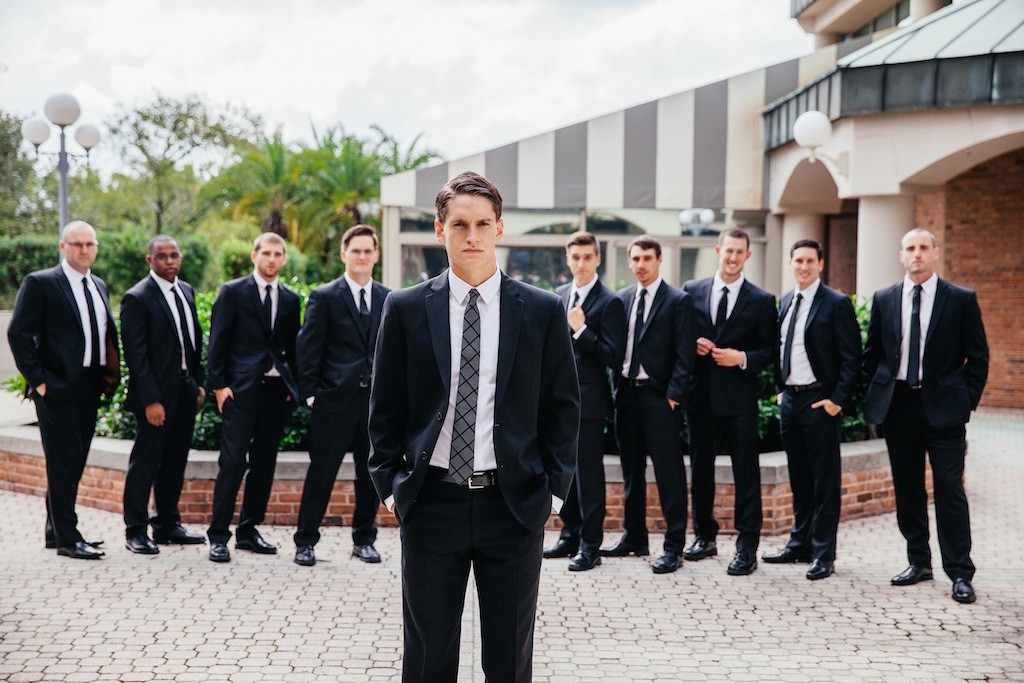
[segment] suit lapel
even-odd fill
[[[371,313],[370,338],[368,341],[368,351],[372,353],[376,343],[377,333],[381,319],[384,300],[387,294],[384,290],[383,286],[376,282],[371,282],[371,298],[370,307]]]
[[[563,290],[558,293],[563,305],[563,309],[568,313],[569,307],[570,295],[572,288],[572,284],[570,284],[565,286]]]
[[[270,339],[272,335],[272,331],[265,320],[263,312],[263,303],[262,303],[258,285],[253,275],[249,277],[246,282],[246,288],[248,289],[249,297],[254,307],[256,317],[260,322],[260,326],[264,331],[266,339]],[[278,316],[281,312],[280,309],[281,297],[279,291],[279,297]]]
[[[646,319],[642,329],[639,333],[638,339],[642,340],[650,326],[649,322],[653,321],[667,296],[667,289],[668,285],[663,281],[659,286],[653,300],[650,305],[650,310],[646,314]],[[633,334],[637,335],[635,329]]]
[[[901,348],[902,340],[902,310],[903,282],[901,281],[891,289],[892,312],[890,312],[894,333],[897,350]]]
[[[778,326],[780,333],[783,327],[783,323],[794,299],[792,290],[791,290],[785,294],[784,294],[780,303],[780,308],[778,320]]]
[[[495,400],[495,410],[501,405],[501,401],[509,380],[516,353],[520,328],[522,321],[524,305],[511,281],[506,275],[502,274],[501,279],[500,313],[499,326],[499,340]]]
[[[814,318],[819,311],[826,294],[825,290],[825,286],[823,283],[819,283],[818,289],[812,302],[804,327],[805,330],[809,328]]]
[[[176,326],[172,312],[167,302],[162,290],[159,285],[152,276],[148,276],[147,291],[150,296],[154,297],[164,312],[168,320],[171,330],[176,330]],[[187,325],[185,321],[182,321],[183,328],[183,332],[187,333]]]
[[[592,308],[599,297],[602,286],[601,282],[597,281],[591,289],[586,298],[582,302],[581,306],[585,313],[589,313]]]
[[[745,279],[737,295],[737,299],[734,305],[732,312],[727,318],[717,338],[719,340],[723,339],[727,333],[731,324],[734,320],[738,320],[744,308],[751,298],[750,289],[753,286]],[[710,299],[710,291],[709,293],[709,301]]]
[[[449,308],[449,291],[447,270],[434,279],[425,298],[427,320],[436,362],[445,390],[445,396],[449,395],[451,386],[451,358]]]
[[[363,329],[359,319],[359,315],[350,287],[343,276],[337,280],[340,295],[344,305],[350,316],[359,336],[365,344],[366,340],[363,334]],[[371,295],[371,305],[373,298]]]
[[[927,350],[929,344],[938,325],[935,324],[939,319],[943,307],[948,297],[948,286],[943,280],[939,279],[937,283],[934,303],[928,323],[928,328],[924,344],[924,349]]]
[[[81,333],[85,333],[82,323],[80,311],[69,281],[62,268],[59,265],[55,270],[55,277],[60,288],[63,292],[73,313],[72,317],[75,321]]]

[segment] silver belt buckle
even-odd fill
[[[468,488],[472,490],[476,490],[481,489],[486,487],[486,484],[474,485],[474,477],[481,476],[485,475],[485,472],[475,472],[468,478]]]

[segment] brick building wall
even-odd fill
[[[943,259],[940,275],[949,280],[975,290],[978,295],[990,347],[990,374],[981,405],[993,407],[1024,408],[1024,329],[1020,318],[1024,310],[1024,148],[982,163],[945,184],[935,193],[918,197],[916,205],[917,225],[935,232],[943,249]]]

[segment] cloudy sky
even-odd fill
[[[270,129],[281,125],[287,140],[308,141],[312,124],[319,129],[342,122],[349,132],[363,133],[376,123],[407,144],[416,135],[452,159],[810,52],[813,42],[789,16],[789,0],[379,0],[0,0],[0,109],[22,115],[41,113],[46,96],[63,90],[77,96],[82,106],[82,122],[101,124],[119,103],[144,102],[157,90],[174,97],[195,91],[211,102],[241,104],[262,115]],[[97,163],[108,169],[118,161],[97,149]]]

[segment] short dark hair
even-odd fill
[[[164,234],[159,234],[150,239],[147,245],[147,254],[151,255],[157,245],[167,243],[173,243],[177,246],[177,241],[171,236]]]
[[[361,236],[368,236],[372,238],[375,250],[379,250],[379,239],[375,230],[370,226],[363,224],[357,224],[348,229],[343,235],[341,239],[341,249],[345,250],[353,238]]]
[[[633,238],[627,248],[627,257],[631,254],[631,250],[635,246],[643,250],[654,249],[657,258],[661,258],[662,254],[662,247],[659,240],[652,236],[648,235],[640,235]]]
[[[490,201],[494,209],[497,218],[501,218],[503,205],[500,193],[496,186],[478,173],[467,171],[458,175],[447,182],[438,193],[435,202],[437,220],[443,223],[446,220],[450,203],[456,195],[470,195],[482,197]]]
[[[724,240],[728,237],[745,240],[748,252],[750,249],[750,236],[746,231],[740,228],[732,227],[733,228],[728,228],[719,233],[717,244],[721,247],[724,243]]]
[[[585,230],[581,230],[571,234],[566,243],[566,251],[575,246],[582,247],[592,247],[597,254],[600,254],[600,247],[597,239],[595,235]]]
[[[809,239],[801,239],[794,243],[790,251],[790,257],[792,258],[796,250],[802,248],[811,248],[815,250],[819,261],[824,259],[824,251],[822,245],[817,241]]]
[[[262,233],[255,238],[253,244],[253,251],[258,252],[264,242],[268,242],[275,243],[281,246],[283,249],[287,247],[287,243],[283,237],[277,233],[268,231]]]

